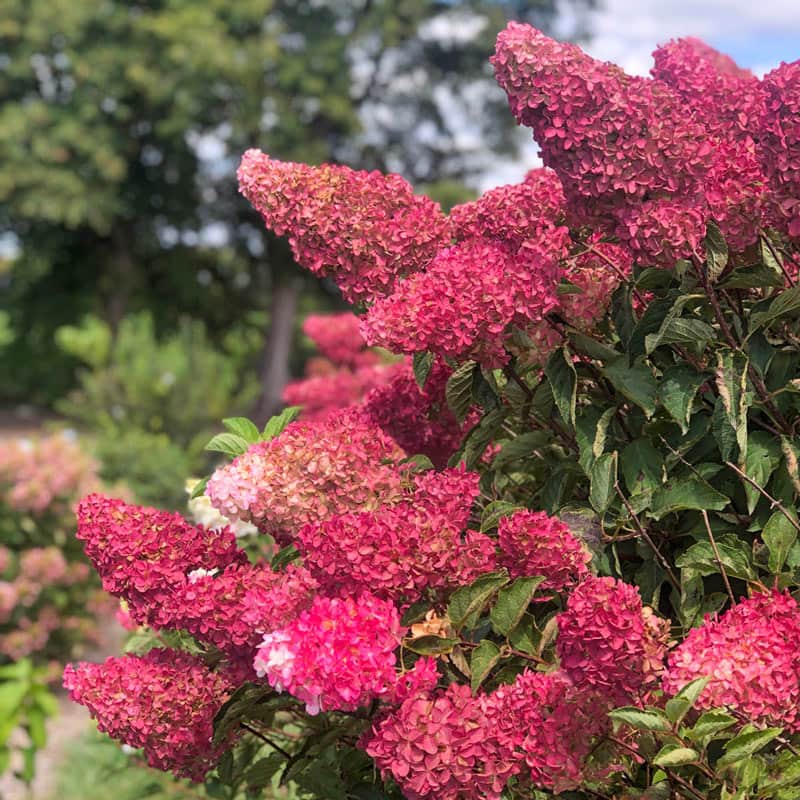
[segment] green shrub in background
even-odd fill
[[[56,342],[63,351],[81,360],[85,366],[79,373],[77,389],[57,404],[58,410],[91,432],[96,437],[96,452],[102,463],[102,476],[109,481],[123,479],[142,502],[164,506],[179,506],[184,501],[184,476],[204,466],[203,446],[217,426],[216,421],[234,410],[245,408],[251,403],[257,390],[254,382],[241,380],[242,364],[250,353],[252,344],[245,333],[231,332],[223,350],[211,344],[202,321],[183,319],[175,332],[158,338],[152,316],[147,311],[125,317],[114,338],[108,325],[97,317],[86,317],[80,326],[64,326],[57,331]]]

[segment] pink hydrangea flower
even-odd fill
[[[690,631],[684,641],[670,653],[663,684],[667,694],[674,694],[693,679],[705,676],[711,679],[698,700],[697,707],[703,709],[728,705],[757,722],[784,727],[793,732],[800,732],[800,609],[791,594],[776,591],[742,600],[719,617],[707,616],[703,625]]]
[[[388,293],[398,276],[407,275],[425,266],[448,239],[448,223],[438,204],[423,196],[415,195],[410,185],[398,175],[359,171],[336,165],[311,166],[275,160],[257,150],[249,150],[244,155],[238,173],[240,190],[261,214],[267,226],[279,235],[287,235],[297,263],[318,275],[333,277],[348,301],[353,303]]]
[[[550,517],[544,512],[526,511],[517,512],[500,520],[498,526],[499,563],[507,568],[511,577],[526,576],[542,576],[546,579],[541,585],[541,591],[560,592],[569,588],[589,574],[587,566],[592,557],[583,543],[573,535],[568,526],[555,517]]]
[[[108,659],[102,664],[82,663],[65,667],[63,680],[72,700],[87,707],[98,723],[99,730],[129,746],[143,749],[150,766],[199,782],[214,765],[228,745],[212,746],[213,718],[234,687],[223,674],[211,671],[201,660],[184,652],[155,649],[142,656],[130,655]]]
[[[266,678],[276,691],[285,691],[303,702],[309,715],[332,710],[352,711],[370,703],[373,699],[389,696],[395,683],[396,650],[402,637],[399,614],[393,604],[366,593],[353,597],[341,598],[315,597],[309,608],[284,628],[265,635],[253,662],[257,675]]]
[[[432,691],[410,696],[396,709],[380,717],[371,730],[361,739],[361,745],[384,775],[395,779],[407,800],[498,800],[509,777],[517,771],[518,765],[494,734],[494,719],[487,715],[482,697],[473,697],[469,687],[453,683],[442,691]]]
[[[310,314],[303,321],[303,331],[314,343],[321,354],[337,366],[353,366],[366,348],[366,343],[361,335],[359,318],[355,314],[348,312],[330,314]]]
[[[478,474],[448,469],[442,473],[429,472],[418,480],[418,491],[406,502],[380,507],[374,511],[334,516],[320,523],[307,525],[298,534],[297,545],[309,570],[327,591],[338,593],[356,593],[364,586],[379,597],[391,599],[405,607],[431,591],[441,596],[496,567],[494,542],[487,536],[473,531],[464,532],[472,505],[478,492]]]
[[[292,423],[278,437],[252,445],[248,451],[214,473],[208,483],[206,493],[214,506],[227,518],[252,522],[284,543],[289,541],[303,525],[351,510],[368,510],[384,503],[398,501],[403,495],[404,470],[397,466],[406,454],[377,427],[368,425],[354,413],[343,413],[322,421]]]
[[[507,752],[522,780],[557,793],[576,789],[600,772],[599,765],[590,763],[590,757],[599,742],[611,729],[607,713],[612,706],[608,699],[576,686],[564,672],[542,673],[525,671],[513,683],[501,686],[485,699],[485,708],[499,743]]]
[[[94,494],[86,497],[79,503],[77,537],[83,541],[85,552],[101,577],[106,591],[127,601],[134,619],[143,623],[159,608],[168,606],[172,601],[175,588],[185,584],[189,573],[197,569],[222,570],[229,565],[245,563],[248,557],[238,548],[234,534],[227,528],[212,530],[192,525],[177,514],[129,504],[123,501]]]
[[[610,698],[619,705],[629,702],[661,671],[669,629],[667,620],[661,621],[649,610],[644,610],[637,587],[609,577],[598,578],[591,576],[582,581],[568,598],[566,610],[557,616],[559,630],[556,646],[562,669],[576,685]]]

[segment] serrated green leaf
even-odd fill
[[[767,326],[776,320],[786,317],[794,317],[800,310],[800,284],[783,291],[774,298],[765,310],[754,312],[750,318],[750,335],[761,328]]]
[[[577,395],[577,374],[569,350],[565,347],[561,347],[552,353],[545,364],[544,372],[552,391],[553,398],[563,420],[570,428],[574,428],[575,424],[576,401]]]
[[[420,655],[437,655],[449,653],[452,649],[460,643],[460,640],[451,638],[440,637],[432,635],[426,635],[411,640],[407,640],[403,643],[405,648]]]
[[[273,776],[279,772],[285,763],[285,759],[280,753],[271,753],[270,755],[259,759],[249,766],[244,775],[244,778],[249,788],[254,789],[259,789],[269,785]]]
[[[693,749],[676,745],[665,745],[653,759],[652,763],[658,766],[667,768],[689,764],[696,762],[699,758],[699,752]]]
[[[230,433],[220,433],[213,437],[206,446],[206,450],[215,452],[219,452],[232,457],[235,457],[246,452],[249,446],[248,442],[240,436]]]
[[[602,513],[608,508],[615,493],[615,486],[617,479],[617,469],[618,455],[615,451],[611,453],[606,453],[596,460],[590,472],[590,495],[589,499],[592,506],[598,513]]]
[[[501,656],[500,651],[496,644],[488,639],[483,639],[477,647],[473,650],[470,661],[471,677],[471,687],[473,694],[475,694],[492,669],[498,662]]]
[[[277,415],[268,420],[261,434],[261,440],[270,440],[281,434],[286,427],[294,421],[298,417],[302,410],[302,406],[289,406],[283,410]]]
[[[244,417],[223,418],[222,423],[228,431],[242,438],[250,444],[257,442],[260,437],[259,431],[255,424],[250,420]]]
[[[693,474],[671,479],[658,488],[653,494],[651,505],[651,514],[655,520],[659,520],[668,514],[684,510],[723,510],[729,503],[729,498],[719,492],[703,479]]]
[[[418,352],[414,353],[412,363],[414,376],[417,384],[420,390],[424,389],[428,377],[432,368],[434,361],[434,354],[426,351],[427,352]]]
[[[731,272],[720,285],[721,288],[727,289],[772,288],[784,286],[784,277],[761,265],[754,266],[742,267]]]
[[[715,373],[715,379],[718,395],[725,413],[725,418],[734,433],[739,454],[738,459],[740,464],[744,463],[747,453],[747,415],[750,399],[747,389],[748,359],[742,353],[724,350],[717,353],[717,367]],[[730,460],[724,456],[722,460]],[[716,425],[720,424],[717,418]]]
[[[711,283],[716,283],[726,266],[728,262],[729,253],[727,244],[718,226],[712,220],[707,225],[706,234],[704,244],[706,252],[707,270],[708,277]]]
[[[782,456],[780,444],[773,436],[765,431],[754,431],[748,436],[747,451],[744,466],[744,472],[761,487],[765,488],[771,476],[780,463]],[[745,481],[744,487],[747,503],[748,514],[752,514],[762,495],[757,489]]]
[[[753,730],[741,733],[727,742],[725,746],[725,753],[717,762],[718,767],[727,766],[755,753],[770,743],[782,733],[783,728],[771,727],[759,730]]]
[[[781,511],[776,511],[770,516],[761,533],[761,537],[769,552],[768,565],[771,572],[775,574],[780,572],[786,560],[792,546],[797,539],[798,531]],[[796,518],[796,513],[793,508],[786,512]]]
[[[625,357],[609,363],[601,370],[603,374],[624,397],[642,409],[649,418],[655,411],[655,399],[658,386],[651,370],[646,364],[637,362],[633,366],[629,366]]]
[[[533,454],[536,449],[551,442],[551,437],[544,431],[528,431],[507,442],[494,459],[493,466],[499,468],[516,462]]]
[[[454,628],[458,631],[465,627],[470,628],[474,627],[484,608],[494,593],[509,582],[509,577],[504,573],[489,573],[481,576],[468,586],[462,587],[455,591],[451,597],[448,606],[448,616]]]
[[[747,580],[754,580],[756,576],[756,571],[753,565],[751,553],[749,544],[734,534],[726,534],[715,538],[716,546],[720,561],[729,576]],[[677,558],[675,562],[678,567],[691,569],[702,575],[707,575],[719,573],[719,568],[714,550],[710,542],[702,541],[693,545],[684,553]]]
[[[730,728],[737,723],[736,718],[721,710],[713,709],[703,713],[699,718],[693,727],[686,732],[686,736],[693,741],[705,741]]]
[[[667,716],[672,723],[679,723],[693,706],[702,692],[709,682],[710,678],[704,676],[691,681],[682,688],[674,697],[667,701],[665,708]]]
[[[477,367],[475,361],[466,361],[457,368],[449,377],[446,386],[445,395],[448,406],[459,423],[463,422],[473,405],[472,387],[473,383],[473,373]]]
[[[511,584],[499,590],[497,599],[490,613],[490,619],[495,630],[502,635],[508,635],[519,623],[526,611],[537,589],[545,579],[540,576],[518,578]]]
[[[661,485],[664,475],[664,464],[663,457],[649,439],[643,437],[634,440],[621,451],[619,461],[619,466],[629,493],[633,494],[657,488]]]
[[[614,709],[608,713],[611,719],[625,724],[637,730],[661,732],[668,732],[672,731],[672,725],[664,713],[659,709],[643,709],[631,706]]]

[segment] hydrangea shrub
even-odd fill
[[[397,176],[281,162],[255,150],[245,154],[239,173],[241,189],[275,233],[286,236],[300,265],[336,281],[359,315],[308,321],[307,331],[327,359],[354,374],[372,345],[406,356],[372,391],[347,393],[348,405],[317,400],[340,396],[341,370],[320,371],[294,398],[310,407],[304,420],[293,407],[260,429],[238,418],[210,446],[231,456],[199,489],[224,519],[253,525],[281,548],[248,560],[229,525],[211,527],[95,495],[80,504],[78,535],[108,591],[124,600],[134,621],[152,630],[140,635],[135,656],[67,669],[65,685],[111,735],[143,751],[152,765],[201,781],[213,797],[261,796],[277,780],[307,797],[456,800],[544,798],[790,800],[800,795],[800,619],[799,464],[800,264],[800,63],[783,64],[760,80],[696,39],[680,39],[656,50],[651,78],[636,77],[515,22],[499,35],[492,63],[516,119],[533,131],[545,166],[446,214]]]

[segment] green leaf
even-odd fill
[[[259,430],[253,422],[244,417],[227,418],[222,420],[222,424],[226,427],[228,431],[242,438],[250,444],[256,443],[260,437]]]
[[[685,715],[694,705],[700,695],[709,682],[710,678],[706,677],[700,677],[686,684],[674,697],[667,701],[665,708],[666,713],[671,722],[675,724],[681,722]]]
[[[471,686],[473,694],[475,694],[494,666],[497,664],[501,657],[500,651],[496,644],[488,639],[484,639],[480,643],[473,651],[470,661],[471,677]]]
[[[290,544],[285,546],[275,553],[270,561],[271,568],[275,571],[280,571],[300,557],[300,553],[294,545]]]
[[[235,434],[229,433],[220,433],[213,437],[206,446],[206,450],[217,452],[233,457],[243,454],[249,447],[247,440]]]
[[[658,766],[666,768],[685,765],[696,762],[700,757],[698,751],[694,749],[671,744],[665,745],[653,759],[652,763]]]
[[[672,418],[680,425],[683,433],[687,432],[695,395],[706,380],[706,377],[687,365],[679,364],[670,367],[665,370],[658,385],[658,401]]]
[[[39,708],[30,708],[27,712],[27,727],[29,736],[33,745],[36,749],[41,749],[45,747],[47,742],[47,738],[45,722],[45,715]]]
[[[459,423],[463,422],[473,405],[473,395],[472,391],[473,381],[473,373],[477,368],[475,361],[466,361],[457,368],[450,376],[447,381],[445,393],[447,404]]]
[[[769,552],[768,565],[771,572],[776,574],[780,572],[787,558],[789,551],[797,539],[798,531],[781,511],[776,511],[770,516],[761,533],[761,537]],[[796,514],[792,508],[788,511],[796,520]]]
[[[266,423],[261,435],[261,440],[270,440],[276,437],[282,433],[284,429],[296,419],[302,411],[302,407],[298,406],[289,406],[281,411],[278,415],[274,416]]]
[[[767,745],[782,733],[783,728],[771,727],[759,730],[753,730],[741,733],[726,743],[725,748],[725,753],[717,762],[718,767],[727,766],[755,753]]]
[[[407,640],[403,643],[405,648],[420,655],[436,655],[445,654],[451,652],[454,647],[460,643],[460,640],[451,638],[440,637],[433,635],[425,635],[412,640]]]
[[[607,509],[615,493],[615,486],[617,479],[617,471],[618,453],[614,452],[604,454],[596,460],[590,472],[590,495],[589,499],[592,507],[600,514]]]
[[[504,517],[508,516],[521,509],[522,507],[513,503],[502,500],[497,500],[489,503],[484,509],[481,518],[480,531],[484,532],[496,527],[499,521]]]
[[[718,226],[711,220],[707,225],[706,235],[704,241],[706,251],[707,269],[708,276],[711,283],[716,283],[728,262],[728,246]]]
[[[630,726],[637,730],[647,731],[666,732],[672,731],[672,725],[664,713],[659,709],[642,709],[635,707],[623,707],[609,711],[609,716],[614,720]]]
[[[799,284],[782,292],[773,299],[766,310],[754,312],[751,316],[749,334],[751,335],[759,329],[778,319],[796,315],[800,310],[800,284]]]
[[[765,488],[771,476],[780,463],[782,456],[780,444],[772,435],[765,431],[756,431],[749,434],[744,468],[744,472],[761,487]],[[744,490],[746,495],[748,514],[752,514],[762,495],[759,491],[748,483],[744,481]]]
[[[540,576],[519,578],[510,585],[499,590],[497,599],[490,613],[490,619],[495,630],[502,635],[508,635],[519,623],[526,611],[537,589],[545,579]]]
[[[575,418],[577,391],[577,374],[569,350],[565,347],[561,347],[552,353],[544,367],[544,372],[550,385],[555,403],[563,420],[573,429],[575,425]]]
[[[671,513],[684,510],[723,510],[729,503],[729,498],[719,492],[703,479],[693,474],[674,478],[666,482],[654,492],[651,505],[651,514],[656,521]]]
[[[270,755],[259,759],[249,766],[243,777],[250,789],[259,789],[265,787],[270,784],[272,778],[283,766],[285,762],[285,758],[279,753],[271,753]]]
[[[650,489],[655,489],[661,485],[664,475],[664,463],[662,455],[647,438],[638,438],[627,445],[620,454],[620,467],[628,492],[633,494]]]
[[[655,411],[655,400],[657,389],[657,382],[648,366],[638,362],[632,366],[628,365],[626,357],[611,362],[602,369],[603,374],[624,397],[642,409],[649,418]]]
[[[434,361],[434,354],[426,351],[427,352],[418,352],[414,353],[412,362],[415,379],[420,390],[424,389],[428,377],[432,368]]]
[[[729,576],[747,580],[755,580],[756,572],[752,562],[752,558],[749,544],[734,534],[725,534],[715,538],[720,561]],[[707,575],[719,573],[719,568],[714,550],[709,541],[702,541],[693,545],[684,553],[677,558],[675,562],[678,567],[696,570],[700,575]]]
[[[493,467],[497,469],[521,460],[533,454],[537,448],[550,443],[551,437],[544,431],[529,431],[515,437],[506,443],[494,459]]]
[[[686,732],[687,737],[694,741],[706,741],[736,724],[736,718],[721,710],[713,709],[702,714],[693,727]]]
[[[679,325],[676,328],[675,323],[682,321],[687,322],[703,322],[697,319],[683,320],[680,316],[686,306],[690,304],[705,300],[705,295],[695,294],[684,294],[678,296],[671,305],[658,328],[655,332],[646,334],[644,338],[645,353],[649,355],[661,345],[673,342],[682,342],[686,341],[687,330]],[[713,328],[703,323],[709,334],[702,338],[708,339],[713,338],[714,334]]]
[[[776,287],[782,287],[784,283],[783,276],[761,265],[755,265],[734,270],[719,284],[722,289],[742,289]]]
[[[509,577],[504,573],[497,572],[483,575],[476,579],[471,585],[459,588],[452,594],[448,607],[448,616],[454,628],[458,631],[465,627],[470,628],[474,627],[485,606],[494,593],[509,582]]]
[[[190,499],[194,499],[203,495],[205,492],[208,483],[210,479],[210,476],[206,476],[196,482],[192,488],[190,495]]]
[[[735,436],[739,454],[739,463],[743,465],[747,452],[747,410],[751,401],[747,390],[748,358],[741,353],[725,349],[717,354],[717,368],[715,372],[715,381],[724,412],[724,416]],[[715,418],[719,414],[715,408]]]

